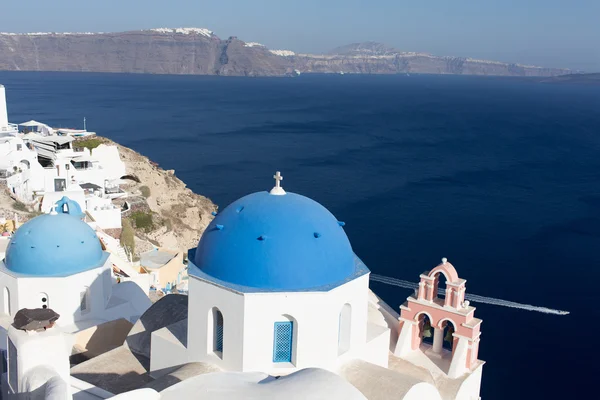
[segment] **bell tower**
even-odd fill
[[[466,280],[459,278],[456,269],[444,258],[441,263],[431,270],[420,275],[420,282],[414,295],[408,297],[406,302],[401,306],[399,338],[394,352],[396,356],[404,358],[415,352],[420,352],[429,358],[451,379],[457,378],[466,373],[470,373],[484,363],[478,359],[481,320],[474,317],[475,308],[465,301],[465,288]],[[440,279],[442,275],[446,280],[445,292],[440,289]],[[423,340],[430,337],[434,338],[432,343],[427,343]],[[444,342],[448,342],[448,349],[444,349]]]

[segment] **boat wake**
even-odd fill
[[[481,296],[467,293],[464,298],[471,302],[480,303],[499,306],[513,308],[542,313],[558,315],[567,315],[571,312],[526,304],[518,303],[510,301],[488,297]],[[419,284],[412,282],[375,274],[370,274],[370,280],[372,281],[407,289],[417,289]],[[444,291],[440,289],[438,294],[444,295]]]

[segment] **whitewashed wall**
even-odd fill
[[[244,295],[211,284],[190,276],[189,281],[188,318],[188,343],[189,361],[199,361],[208,362],[230,371],[241,371],[243,363],[243,347],[244,321],[246,317],[244,309]],[[208,330],[210,310],[215,306],[223,313],[224,327],[224,345],[222,359],[215,355],[209,347]]]
[[[16,372],[18,387],[13,388],[16,393],[28,393],[43,386],[50,379],[54,377],[65,382],[70,382],[70,371],[69,358],[72,347],[72,340],[58,328],[52,328],[40,333],[30,333],[10,327],[8,334],[16,349],[17,363],[9,362],[9,383],[11,374]],[[70,385],[64,385],[63,399],[70,398]],[[10,369],[16,365],[17,371]]]
[[[328,292],[258,293],[245,295],[244,342],[243,348],[244,354],[243,371],[258,370],[273,374],[279,374],[310,367],[317,367],[334,370],[340,356],[346,357],[359,356],[366,343],[368,296],[368,276],[363,276],[345,284]],[[292,354],[292,365],[273,362],[274,322],[285,321],[287,316],[294,319],[294,350]],[[340,313],[345,304],[351,304],[351,330],[349,350],[343,354],[338,354],[338,340],[340,332]]]
[[[210,362],[228,371],[261,371],[273,374],[283,374],[307,367],[320,367],[334,371],[339,360],[363,356],[367,344],[368,292],[368,276],[363,276],[327,292],[247,293],[243,295],[190,276],[189,301],[188,337],[189,361],[199,361]],[[294,350],[292,364],[273,363],[274,322],[294,320]],[[224,334],[222,358],[212,352],[209,336],[211,310],[215,306],[223,313]],[[351,304],[351,331],[349,348],[344,354],[338,354],[338,339],[340,332],[340,313],[345,304]],[[374,347],[387,358],[388,344]],[[389,332],[381,332],[389,339]]]
[[[106,177],[105,179],[117,179],[125,175],[126,173],[125,163],[121,160],[117,146],[111,146],[103,144],[92,150],[92,157],[100,162]]]

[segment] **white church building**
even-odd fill
[[[69,366],[69,327],[86,319],[101,321],[135,314],[136,305],[128,305],[128,298],[114,292],[104,254],[93,231],[72,215],[43,215],[22,226],[12,239],[0,270],[0,283],[6,292],[2,306],[7,318],[18,309],[48,307],[60,314],[57,325],[33,333],[7,326],[8,370],[3,376],[3,393],[8,397],[19,393],[27,398],[122,399],[168,399],[324,398],[331,399],[478,400],[483,362],[477,359],[481,321],[473,317],[474,308],[464,301],[464,282],[447,261],[422,276],[422,288],[402,306],[402,317],[378,298],[369,288],[369,270],[354,252],[341,222],[322,205],[302,195],[284,192],[278,172],[274,189],[244,196],[217,214],[204,233],[196,249],[189,250],[189,296],[167,295],[150,307],[122,340],[122,346],[109,348],[97,356]],[[449,301],[437,297],[440,276],[447,277]],[[41,356],[31,349],[55,348],[53,357]],[[32,379],[32,371],[43,371],[42,378]]]

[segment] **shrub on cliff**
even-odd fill
[[[135,249],[135,241],[134,239],[135,233],[130,221],[126,218],[122,218],[122,229],[120,237],[121,246],[127,249],[131,253],[133,254]]]
[[[16,201],[12,206],[14,210],[25,212],[29,211],[27,206],[23,203],[19,201]]]
[[[149,198],[151,195],[151,191],[149,187],[147,186],[141,186],[139,189],[141,193],[144,198]]]
[[[103,144],[102,140],[98,138],[94,138],[90,139],[78,140],[73,144],[73,147],[78,148],[88,148],[89,150],[93,150],[101,144]]]
[[[137,212],[132,213],[131,217],[137,229],[141,229],[148,233],[154,229],[152,214],[139,211],[135,211]]]

